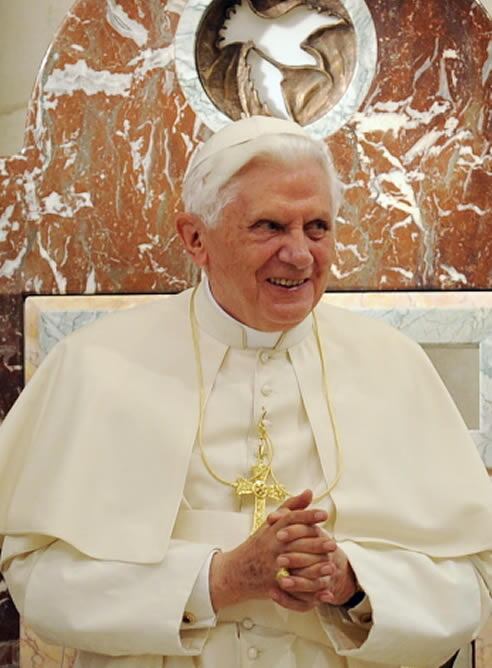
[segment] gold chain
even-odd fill
[[[236,488],[236,481],[229,481],[223,478],[213,470],[205,454],[203,443],[203,425],[205,409],[205,387],[199,340],[199,329],[195,311],[195,297],[198,286],[193,291],[190,302],[190,320],[199,390],[199,409],[198,432],[197,436],[200,453],[203,463],[210,475],[217,481],[232,488]],[[329,388],[325,356],[319,332],[317,318],[313,310],[314,330],[321,363],[325,398],[335,442],[337,469],[334,479],[324,492],[313,499],[313,503],[317,502],[329,495],[340,479],[343,467],[343,457],[337,425],[335,419]],[[263,435],[268,451],[268,459],[270,465],[273,458],[273,445],[263,423]],[[279,484],[271,469],[270,474],[275,483]],[[285,332],[280,338],[276,345],[284,338]],[[293,496],[289,491],[289,496]]]

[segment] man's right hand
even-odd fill
[[[310,585],[312,590],[306,600],[300,600],[280,589],[275,579],[275,575],[278,570],[277,558],[285,549],[285,543],[277,537],[281,531],[288,529],[289,535],[298,540],[309,538],[311,543],[320,542],[319,550],[327,538],[320,535],[317,524],[326,521],[328,515],[325,511],[307,508],[312,499],[312,493],[307,490],[301,494],[287,500],[279,510],[279,517],[273,524],[266,523],[245,541],[230,552],[219,552],[213,556],[210,572],[210,589],[212,604],[216,612],[224,607],[248,600],[272,598],[290,609],[302,612],[312,609],[319,602],[314,595],[322,588],[314,582]]]

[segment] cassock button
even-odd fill
[[[259,650],[255,647],[249,647],[248,650],[247,654],[249,659],[251,660],[255,660],[258,658],[259,654]]]
[[[267,396],[268,396],[272,393],[272,389],[271,386],[267,385],[264,385],[261,389],[261,394],[266,397]]]
[[[246,630],[250,630],[254,627],[254,623],[252,619],[248,618],[244,618],[242,621],[242,625]]]
[[[260,354],[260,361],[264,364],[269,363],[267,362],[271,359],[271,355],[270,353],[266,351],[262,351]]]

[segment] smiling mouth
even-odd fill
[[[286,288],[293,288],[298,287],[306,283],[309,279],[305,279],[295,280],[280,278],[268,278],[267,280],[270,284],[281,287]]]

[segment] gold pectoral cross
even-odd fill
[[[255,464],[251,467],[251,476],[248,478],[238,478],[235,483],[234,487],[237,495],[241,496],[245,495],[254,497],[254,504],[253,523],[251,534],[255,532],[264,522],[266,517],[266,503],[268,499],[281,501],[288,496],[287,490],[274,479],[271,468],[271,464],[267,456],[267,452],[270,443],[264,420],[266,414],[264,411],[258,425],[259,443]],[[267,482],[270,477],[273,483],[269,484]]]

